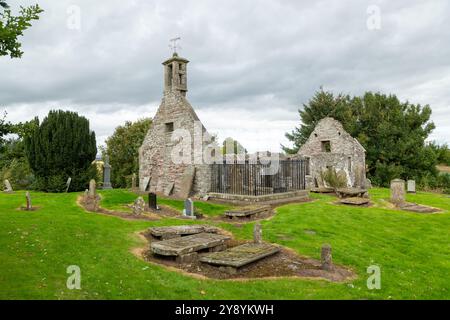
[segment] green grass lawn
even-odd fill
[[[428,215],[405,212],[386,208],[383,199],[388,198],[388,189],[373,189],[370,194],[377,205],[370,208],[356,208],[331,204],[333,197],[324,195],[312,195],[317,201],[281,206],[273,219],[262,222],[265,241],[275,242],[293,249],[303,255],[319,258],[321,244],[328,243],[332,244],[334,262],[354,268],[359,279],[345,283],[333,283],[321,280],[290,279],[258,280],[243,282],[196,279],[149,264],[136,258],[129,250],[143,244],[134,233],[155,225],[185,224],[186,220],[166,219],[154,222],[129,220],[87,212],[77,206],[75,201],[78,194],[54,194],[32,193],[34,205],[40,207],[38,211],[28,212],[17,210],[25,201],[25,193],[0,194],[0,299],[420,299],[450,299],[450,200],[447,196],[428,193],[408,194],[408,200],[445,209],[442,214]],[[132,202],[137,196],[122,190],[103,191],[102,207],[123,209],[123,205]],[[366,270],[369,265],[378,265],[381,269],[381,290],[368,290],[366,286],[367,275]],[[68,290],[66,267],[77,264],[81,269],[81,290]],[[236,227],[223,223],[219,223],[240,239],[251,239],[253,224]],[[218,215],[225,207],[202,203],[197,205],[204,214]],[[181,203],[161,198],[160,202],[180,209]],[[304,230],[315,230],[313,234]]]
[[[101,207],[111,210],[115,210],[125,212],[132,212],[132,210],[125,205],[131,204],[137,199],[137,195],[128,191],[117,189],[119,190],[103,190],[99,192],[102,197]],[[223,213],[223,212],[232,208],[230,205],[214,204],[209,202],[195,201],[195,211],[208,216],[217,216]],[[157,197],[157,201],[158,205],[165,205],[182,212],[184,207],[184,201],[180,200],[161,197]],[[148,203],[148,196],[143,196],[144,200]]]

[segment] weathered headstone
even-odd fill
[[[416,193],[416,184],[415,180],[408,180],[407,183],[407,192],[410,193]]]
[[[147,191],[147,189],[149,185],[150,181],[150,177],[144,177],[142,180],[142,184],[140,186],[140,191],[143,192]]]
[[[372,184],[370,179],[367,178],[366,181],[366,189],[371,189],[372,188]]]
[[[194,216],[194,205],[193,201],[189,198],[185,200],[184,205],[184,211],[185,215],[190,217]]]
[[[329,271],[333,269],[332,256],[332,249],[330,245],[328,244],[326,244],[322,246],[321,253],[321,265],[323,270],[325,270]]]
[[[84,199],[83,199],[85,203],[88,201],[89,197],[89,191],[87,188],[84,193]]]
[[[111,175],[111,167],[109,163],[109,156],[105,156],[105,159],[103,167],[104,171],[103,174],[104,178],[103,185],[103,189],[112,189],[112,186],[110,181]]]
[[[4,192],[8,193],[12,193],[13,191],[13,189],[8,179],[5,179],[4,182],[5,188]]]
[[[72,179],[73,178],[69,177],[66,183],[66,191],[65,192],[67,193],[70,187]]]
[[[148,197],[149,201],[149,208],[153,210],[157,210],[158,209],[157,204],[157,195],[154,193],[149,193]]]
[[[144,213],[145,211],[145,202],[143,198],[142,197],[138,197],[135,201],[133,205],[133,214],[136,215],[140,215]]]
[[[168,183],[168,184],[164,190],[164,195],[166,196],[170,196],[172,193],[174,187],[174,183],[172,182]]]
[[[187,167],[182,177],[179,194],[177,195],[181,198],[188,198],[192,190],[192,187],[195,174],[195,167],[191,166]]]
[[[89,183],[89,197],[94,198],[96,197],[96,181],[93,179],[91,179]]]
[[[260,223],[256,223],[254,226],[253,234],[253,238],[254,242],[255,243],[259,244],[262,243],[262,227]]]
[[[135,191],[137,189],[136,184],[136,175],[137,174],[133,173],[131,183],[131,187],[132,191]]]
[[[390,186],[391,198],[391,202],[397,205],[401,204],[405,202],[405,181],[400,179],[394,179],[393,181],[392,179]]]
[[[30,193],[27,190],[26,195],[26,210],[28,211],[32,210],[32,205]]]

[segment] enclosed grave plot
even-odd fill
[[[265,218],[273,214],[273,211],[271,207],[267,205],[263,206],[248,206],[235,209],[224,212],[224,216],[228,219],[233,220],[252,220],[256,219]]]
[[[187,238],[197,236],[193,235],[170,240],[160,241],[155,239],[148,231],[141,233],[150,244],[141,249],[136,249],[132,251],[139,257],[150,263],[166,267],[171,271],[176,271],[196,277],[203,277],[222,280],[233,279],[254,279],[267,278],[290,277],[325,279],[338,282],[354,279],[356,276],[354,272],[348,268],[337,265],[333,265],[332,270],[323,270],[322,261],[301,256],[292,250],[278,245],[268,244],[266,245],[279,248],[278,253],[272,254],[263,258],[241,266],[236,273],[230,272],[226,267],[220,268],[220,266],[214,265],[200,261],[202,258],[211,254],[210,248],[202,249],[198,251],[192,256],[188,256],[183,259],[176,259],[176,256],[167,256],[156,254],[150,249],[154,243],[161,243],[176,240],[183,240]],[[254,246],[254,242],[233,239],[230,237],[226,237],[232,239],[224,241],[229,249],[240,247],[244,245]],[[218,229],[219,234],[226,234],[226,230]],[[228,250],[223,247],[215,247],[215,250],[221,249]],[[256,252],[252,254],[256,257]],[[218,234],[211,234],[213,236]]]
[[[200,261],[209,264],[219,266],[224,271],[230,274],[236,274],[241,267],[260,260],[277,253],[281,250],[280,247],[265,243],[247,243],[226,250],[221,252],[217,252],[205,255],[200,258]]]
[[[179,226],[155,227],[149,228],[149,232],[153,237],[157,239],[164,240],[197,234],[205,232],[206,233],[218,233],[218,228],[213,226],[203,225],[183,225]]]
[[[150,247],[152,252],[156,255],[166,257],[174,257],[178,263],[186,263],[195,262],[198,257],[198,252],[206,250],[211,252],[225,250],[226,248],[226,241],[231,239],[231,237],[223,235],[210,233],[200,233],[193,235],[165,240],[158,242],[153,242]]]

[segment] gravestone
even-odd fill
[[[103,174],[104,178],[103,185],[103,189],[112,189],[112,186],[110,181],[111,175],[111,167],[109,163],[109,156],[105,156],[105,159],[103,167],[104,171]]]
[[[166,196],[170,196],[172,193],[174,187],[174,183],[172,182],[170,182],[166,187],[164,191],[164,195]]]
[[[140,215],[144,213],[145,209],[145,202],[142,197],[138,197],[135,201],[133,205],[133,214],[136,215]]]
[[[184,205],[184,213],[186,216],[193,217],[194,215],[194,205],[193,201],[189,198],[185,200]]]
[[[154,193],[149,193],[148,197],[149,201],[149,208],[153,210],[157,210],[158,209],[157,204],[157,195]]]
[[[263,243],[262,242],[262,227],[260,223],[256,223],[254,226],[253,235],[254,243],[259,244]]]
[[[371,189],[372,188],[372,184],[370,179],[367,178],[366,181],[366,189]]]
[[[182,177],[179,194],[177,195],[181,198],[187,198],[191,194],[193,182],[195,174],[195,167],[191,166],[187,167]]]
[[[26,195],[26,210],[28,211],[32,210],[32,205],[30,193],[27,190]]]
[[[142,192],[146,192],[149,184],[150,182],[150,177],[144,177],[142,181],[142,185],[140,187],[140,191]]]
[[[131,187],[132,191],[135,191],[137,189],[136,184],[136,175],[134,172],[132,176]]]
[[[321,253],[321,265],[323,270],[331,271],[333,269],[332,256],[332,249],[330,245],[328,244],[326,244],[322,246]]]
[[[73,178],[69,177],[66,183],[66,191],[65,192],[67,193],[70,187],[72,179]]]
[[[4,192],[8,193],[12,193],[13,191],[13,189],[8,179],[5,179],[4,182],[5,188]]]
[[[87,188],[84,193],[84,197],[83,199],[85,203],[88,201],[89,197],[89,191]]]
[[[416,193],[416,184],[415,180],[408,180],[407,183],[407,192],[410,193]]]
[[[94,198],[96,197],[96,181],[93,179],[91,179],[89,183],[89,197]]]
[[[401,204],[405,202],[405,181],[400,179],[396,179],[391,181],[390,187],[391,197],[391,202],[397,205]]]

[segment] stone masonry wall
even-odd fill
[[[167,132],[166,123],[173,122],[173,130],[182,129],[187,131],[191,138],[191,150],[194,151],[194,141],[201,141],[200,132],[195,132],[194,127],[195,121],[200,121],[192,107],[186,99],[179,91],[173,90],[167,90],[164,94],[161,104],[153,120],[152,126],[147,135],[140,149],[139,156],[140,170],[139,168],[140,186],[142,186],[143,182],[146,177],[150,177],[150,191],[163,192],[169,184],[174,183],[174,188],[173,193],[176,194],[180,191],[182,178],[184,173],[188,166],[195,166],[196,170],[193,186],[193,192],[196,194],[204,194],[209,191],[211,183],[211,173],[210,166],[202,164],[190,163],[192,164],[175,164],[172,158],[173,147],[179,143],[179,141],[172,141],[172,132]],[[200,143],[201,149],[204,150],[210,141]],[[209,135],[202,125],[203,131],[203,136]],[[193,161],[193,155],[191,154],[191,160]]]
[[[298,156],[310,159],[310,175],[307,176],[307,183],[309,188],[315,187],[315,179],[320,180],[320,173],[328,167],[334,167],[337,171],[341,170],[345,172],[347,176],[348,186],[361,187],[365,187],[366,176],[365,175],[365,150],[359,142],[348,133],[344,129],[341,123],[333,118],[328,117],[319,121],[317,125],[309,138],[299,151]],[[329,141],[331,149],[330,152],[326,152],[322,143],[324,141]]]

